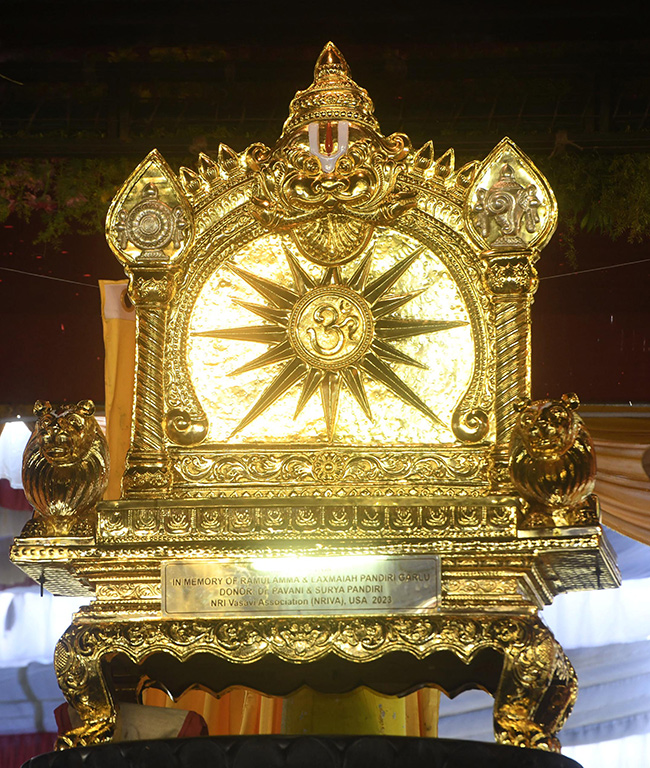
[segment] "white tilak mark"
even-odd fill
[[[319,131],[319,122],[311,122],[308,127],[310,152],[320,160],[321,166],[325,173],[331,173],[334,169],[337,160],[347,151],[348,147],[349,123],[346,121],[339,121],[337,125],[337,134],[338,150],[332,156],[323,155],[320,150]]]

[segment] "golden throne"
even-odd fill
[[[137,320],[137,359],[132,436],[119,500],[100,502],[79,521],[73,510],[57,528],[43,524],[44,506],[13,546],[13,562],[60,594],[94,596],[59,641],[54,661],[60,686],[83,723],[61,740],[65,747],[111,740],[120,700],[155,679],[176,695],[197,684],[218,691],[237,683],[282,696],[306,684],[322,692],[344,692],[361,685],[394,695],[433,685],[450,694],[478,686],[493,694],[495,738],[501,743],[558,750],[557,736],[575,700],[577,685],[572,666],[537,612],[559,592],[617,586],[618,571],[601,529],[593,488],[593,453],[572,397],[530,404],[530,308],[537,281],[534,263],[556,227],[556,202],[546,181],[516,145],[506,138],[483,160],[455,168],[453,149],[436,158],[431,141],[416,151],[405,134],[381,135],[368,94],[354,82],[340,52],[330,42],[317,60],[313,85],[295,95],[281,137],[273,148],[254,143],[239,155],[223,144],[216,160],[201,154],[197,172],[183,167],[177,176],[155,149],[136,169],[110,205],[107,240],[125,268]],[[49,517],[61,520],[61,505]]]

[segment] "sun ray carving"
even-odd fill
[[[391,367],[396,364],[427,368],[425,364],[398,349],[391,342],[466,325],[466,321],[422,319],[398,316],[393,314],[426,290],[428,286],[407,293],[390,295],[390,291],[423,252],[420,247],[373,280],[368,282],[372,254],[366,255],[349,278],[344,280],[338,267],[326,267],[319,281],[307,273],[292,254],[285,250],[294,285],[292,289],[256,275],[235,265],[229,265],[230,270],[251,286],[268,304],[259,304],[232,299],[239,305],[266,322],[261,325],[216,329],[193,333],[197,336],[253,342],[268,345],[267,351],[238,367],[231,376],[280,363],[282,367],[232,433],[231,437],[241,431],[261,415],[289,390],[300,384],[295,419],[315,394],[320,393],[328,440],[334,439],[341,388],[346,388],[369,420],[373,419],[364,381],[370,379],[386,387],[391,393],[439,426],[444,423]]]

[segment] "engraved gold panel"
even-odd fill
[[[189,204],[175,175],[164,159],[157,151],[153,150],[133,172],[111,204],[107,217],[107,230],[110,234],[109,244],[120,261],[127,264],[167,262],[178,261],[187,250],[192,240],[193,230]]]
[[[197,652],[250,664],[268,654],[293,663],[306,663],[332,655],[359,662],[378,660],[391,653],[406,652],[420,659],[440,651],[450,651],[467,664],[483,649],[493,649],[503,657],[505,673],[495,694],[495,736],[500,743],[559,751],[559,742],[555,735],[567,719],[578,693],[574,668],[551,633],[538,619],[489,615],[413,617],[386,617],[224,620],[146,620],[137,622],[118,620],[100,626],[80,619],[67,630],[55,648],[55,670],[67,698],[82,716],[83,726],[60,737],[59,748],[110,741],[116,725],[116,704],[112,690],[106,683],[101,661],[105,655],[121,654],[139,664],[152,655],[162,653],[183,662]],[[537,694],[547,693],[552,705],[545,705]]]
[[[504,138],[492,151],[478,168],[469,196],[469,205],[466,210],[468,220],[468,232],[482,248],[491,248],[497,250],[516,250],[524,248],[541,250],[552,236],[557,224],[557,204],[553,193],[545,178],[541,175],[532,162],[510,139]]]
[[[505,539],[515,535],[518,506],[513,498],[508,505],[502,505],[493,498],[478,499],[471,503],[451,498],[447,504],[432,506],[415,503],[410,499],[398,499],[388,503],[370,497],[354,505],[335,500],[305,503],[295,499],[285,507],[251,502],[217,507],[209,501],[197,500],[192,506],[186,503],[168,504],[164,508],[155,510],[140,509],[120,502],[104,504],[99,516],[97,534],[99,542],[109,545],[140,541],[159,542],[207,541],[213,539],[262,541],[287,539],[298,541],[307,533],[320,539],[344,541],[378,539],[385,541],[403,541],[405,536],[425,542],[438,537],[451,540],[470,537],[478,539]]]
[[[401,294],[425,289],[405,306],[400,314],[419,320],[437,319],[462,321],[464,325],[399,341],[394,346],[428,368],[400,365],[397,375],[441,418],[438,425],[398,398],[382,384],[367,376],[365,387],[374,418],[371,422],[346,388],[341,391],[335,441],[340,444],[377,444],[448,443],[456,440],[450,428],[453,411],[469,384],[474,367],[474,346],[467,308],[457,287],[441,258],[426,249],[399,281],[394,292]],[[222,266],[207,280],[193,307],[187,343],[187,357],[191,380],[209,420],[208,442],[228,442],[238,423],[277,374],[281,364],[233,375],[242,362],[253,360],[261,352],[259,343],[192,335],[215,328],[252,326],[251,313],[238,302],[259,303],[259,294],[242,279]],[[314,397],[294,420],[299,388],[294,387],[236,436],[236,441],[246,443],[278,441],[327,441],[322,407]],[[242,248],[235,258],[237,266],[281,284],[292,284],[292,275],[283,250],[292,246],[279,235],[267,235]],[[369,280],[380,276],[419,247],[419,243],[408,236],[389,229],[374,236],[368,250],[372,255]],[[307,296],[293,313],[300,313],[306,341],[301,343],[297,330],[293,337],[297,355],[307,355],[309,340],[304,308]],[[360,297],[352,300],[367,335],[372,330],[372,320]],[[294,251],[294,257],[315,280],[324,272]],[[368,341],[352,342],[346,362],[363,353]],[[336,333],[321,337],[324,344],[335,342]],[[342,268],[343,274],[352,275],[357,263]],[[308,361],[319,364],[316,354]]]

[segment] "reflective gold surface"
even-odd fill
[[[517,406],[519,414],[512,436],[510,454],[510,471],[513,482],[522,496],[531,502],[531,509],[522,523],[527,527],[541,527],[554,524],[569,524],[589,513],[597,520],[597,511],[592,504],[587,506],[583,504],[593,490],[596,476],[596,461],[592,442],[581,419],[576,412],[580,401],[574,393],[557,400],[531,401],[525,398]]]
[[[108,482],[108,444],[94,416],[95,408],[93,401],[87,400],[72,405],[54,409],[49,402],[37,401],[33,409],[37,419],[35,429],[25,449],[23,465],[23,485],[27,499],[34,507],[34,518],[28,522],[22,535],[43,536],[92,535],[94,527],[91,517],[97,502],[102,496]]]
[[[469,198],[471,223],[469,230],[483,248],[487,245],[496,250],[516,250],[522,248],[533,248],[540,250],[545,246],[555,230],[557,222],[557,205],[551,188],[529,158],[509,138],[504,138],[488,156],[477,173]]]
[[[59,738],[60,748],[110,740],[115,728],[116,703],[113,691],[105,685],[99,669],[103,656],[120,654],[136,663],[145,661],[150,654],[163,653],[180,661],[188,660],[193,653],[206,653],[249,665],[267,654],[295,663],[313,662],[332,653],[351,661],[364,662],[380,659],[392,652],[406,652],[420,659],[439,651],[449,651],[467,664],[482,650],[492,649],[503,655],[506,669],[495,695],[495,737],[500,743],[559,751],[559,742],[554,735],[563,725],[575,701],[578,686],[573,667],[548,629],[536,618],[494,616],[488,613],[484,615],[385,618],[375,617],[339,620],[328,618],[302,619],[271,619],[266,621],[206,620],[151,620],[139,623],[116,621],[93,624],[81,618],[61,637],[55,653],[55,667],[60,680],[66,680],[65,694],[76,706],[85,725]],[[540,695],[547,692],[552,704],[544,706]]]
[[[398,281],[390,295],[416,294],[395,316],[411,318],[425,323],[430,320],[455,321],[460,325],[399,340],[393,346],[412,363],[394,366],[399,377],[441,420],[436,422],[405,402],[376,377],[363,373],[363,382],[373,419],[369,419],[349,388],[341,388],[335,439],[337,443],[378,445],[453,442],[451,416],[472,375],[475,357],[468,313],[459,290],[441,260],[426,249]],[[258,357],[261,345],[253,341],[227,339],[206,335],[215,328],[244,328],[252,325],[251,310],[241,304],[260,305],[260,294],[245,280],[223,266],[210,277],[199,294],[191,315],[187,348],[190,376],[209,422],[208,442],[231,441],[242,417],[253,408],[259,396],[283,367],[281,363],[236,373],[240,367]],[[289,333],[278,338],[289,338],[294,354],[313,368],[343,370],[367,352],[372,338],[390,338],[374,327],[375,323],[367,301],[348,288],[317,288],[292,304]],[[267,408],[262,416],[236,433],[236,442],[283,441],[327,441],[327,431],[321,403],[314,396],[294,419],[300,389],[296,386]],[[352,339],[341,333],[347,357],[318,354],[307,329],[317,327],[313,317],[305,314],[305,308],[315,310],[311,296],[339,290],[348,291],[361,326]],[[280,284],[293,285],[285,248],[315,282],[325,271],[302,258],[285,236],[267,235],[241,251],[235,263],[252,274]],[[380,277],[417,249],[417,241],[391,230],[374,236],[369,247],[369,282]],[[339,335],[335,331],[325,332],[321,322],[315,341],[335,345]],[[364,256],[340,269],[343,281],[353,276]]]
[[[33,438],[26,459],[26,488],[38,512],[12,548],[12,558],[25,572],[59,594],[95,594],[95,601],[77,615],[57,647],[55,665],[60,686],[83,724],[60,740],[63,747],[110,740],[119,706],[111,682],[111,663],[127,659],[133,696],[146,682],[145,667],[155,654],[161,684],[182,689],[194,655],[201,654],[205,675],[189,684],[219,687],[219,663],[227,664],[230,676],[270,655],[295,665],[341,658],[359,663],[354,674],[362,676],[369,660],[381,664],[386,683],[397,686],[394,663],[404,653],[427,661],[426,683],[437,684],[437,654],[444,650],[470,666],[460,685],[486,686],[472,664],[487,649],[504,661],[494,696],[495,736],[502,743],[553,749],[577,693],[574,670],[536,612],[561,591],[616,587],[620,576],[600,524],[597,500],[591,494],[593,453],[573,398],[530,403],[530,305],[538,283],[535,264],[557,221],[557,205],[547,182],[515,144],[506,138],[484,159],[456,168],[453,150],[436,157],[432,141],[414,151],[406,135],[382,136],[368,94],[354,82],[340,52],[330,42],[318,59],[312,85],[295,96],[282,134],[273,148],[255,143],[240,154],[221,144],[215,159],[200,154],[196,168],[174,173],[155,149],[137,168],[113,200],[107,219],[107,239],[128,274],[137,323],[137,361],[131,442],[119,501],[98,503],[104,468],[83,463],[84,429],[74,438],[67,478],[73,502],[40,471],[50,460],[68,459],[67,448]],[[440,594],[417,615],[407,610],[379,617],[364,614],[302,617],[164,618],[161,608],[161,566],[168,561],[242,563],[244,559],[362,558],[387,556],[440,558]]]
[[[190,208],[173,173],[162,156],[155,149],[135,170],[111,204],[107,219],[107,230],[110,234],[108,241],[117,258],[125,264],[133,264],[139,261],[172,263],[177,260],[188,246],[192,238],[192,230]]]
[[[335,371],[344,370],[363,358],[369,352],[375,329],[370,305],[355,291],[342,284],[316,287],[304,294],[293,307],[288,322],[288,334],[291,345],[298,358],[315,368]]]

